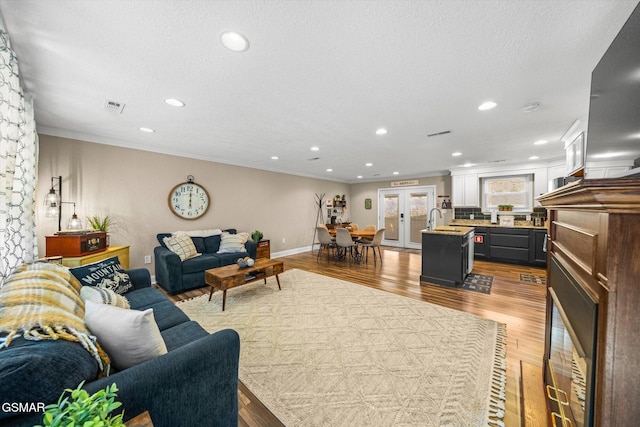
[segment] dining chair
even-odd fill
[[[351,235],[347,229],[343,228],[336,228],[336,244],[338,248],[343,248],[345,257],[347,256],[347,249],[349,249],[349,256],[350,254],[349,262],[351,263],[352,258],[355,256],[353,251],[356,244],[355,243]]]
[[[327,252],[327,263],[329,260],[330,252],[332,248],[335,249],[336,245],[335,239],[331,236],[326,227],[317,226],[316,232],[317,230],[318,239],[320,243],[320,247],[318,251],[317,258],[318,262],[322,251],[324,247]]]
[[[369,236],[365,237],[360,237],[362,238],[358,239],[358,243],[369,243],[372,241],[373,237],[367,237]],[[372,224],[365,226],[364,230],[367,231],[376,231],[376,226]]]
[[[365,261],[368,262],[368,251],[370,247],[372,248],[374,257],[374,267],[376,264],[376,247],[378,250],[378,254],[382,265],[382,258],[380,248],[384,233],[385,228],[380,228],[382,229],[377,230],[374,236],[372,241],[369,242],[363,241],[360,242],[361,247],[366,250]]]
[[[350,223],[349,226],[350,226],[352,230],[359,230],[359,225],[356,223]]]

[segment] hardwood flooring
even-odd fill
[[[447,288],[418,282],[421,271],[421,251],[382,247],[383,263],[374,266],[371,257],[368,264],[356,264],[328,262],[324,256],[316,263],[316,251],[282,257],[286,269],[295,268],[329,276],[470,313],[507,324],[507,384],[505,425],[511,427],[521,426],[520,362],[524,361],[535,366],[542,366],[544,343],[545,297],[546,287],[540,284],[520,282],[520,273],[546,277],[546,269],[480,261],[475,260],[473,273],[495,276],[490,295],[464,290]],[[239,426],[245,427],[282,425],[244,385],[239,386]],[[208,286],[170,297],[175,301],[192,298],[209,292]]]

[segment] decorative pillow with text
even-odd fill
[[[134,287],[129,276],[122,267],[117,256],[116,256],[94,263],[72,268],[69,270],[80,282],[84,286],[95,286],[106,289],[110,289],[116,293],[122,295]]]

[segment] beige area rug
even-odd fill
[[[226,328],[236,329],[241,337],[240,379],[286,426],[446,426],[459,427],[503,425],[505,374],[505,325],[473,315],[301,270],[289,270],[280,275],[282,290],[278,290],[275,278],[228,290],[225,313],[221,311],[222,292],[215,293],[210,303],[206,295],[179,303],[179,307],[211,333]]]

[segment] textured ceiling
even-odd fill
[[[576,119],[587,121],[591,72],[639,1],[192,1],[82,1],[0,0],[0,10],[16,50],[26,91],[34,97],[37,127],[40,133],[250,167],[347,182],[398,179],[441,174],[466,162],[485,164],[501,160],[522,163],[535,154],[542,160],[563,157],[562,136]],[[218,43],[219,33],[228,30],[239,31],[249,39],[250,49],[243,53],[229,52]],[[126,104],[121,114],[103,110],[106,99]],[[171,96],[185,101],[185,108],[168,107],[162,100]],[[478,111],[478,105],[490,99],[499,104],[494,110]],[[541,107],[536,112],[523,112],[524,105],[540,101]],[[389,129],[385,136],[374,134],[379,126]],[[538,139],[550,140],[547,145],[533,146]],[[432,137],[426,135],[449,130],[450,134]],[[140,127],[153,128],[156,133],[142,133]],[[455,150],[464,153],[458,157],[450,156]]]

